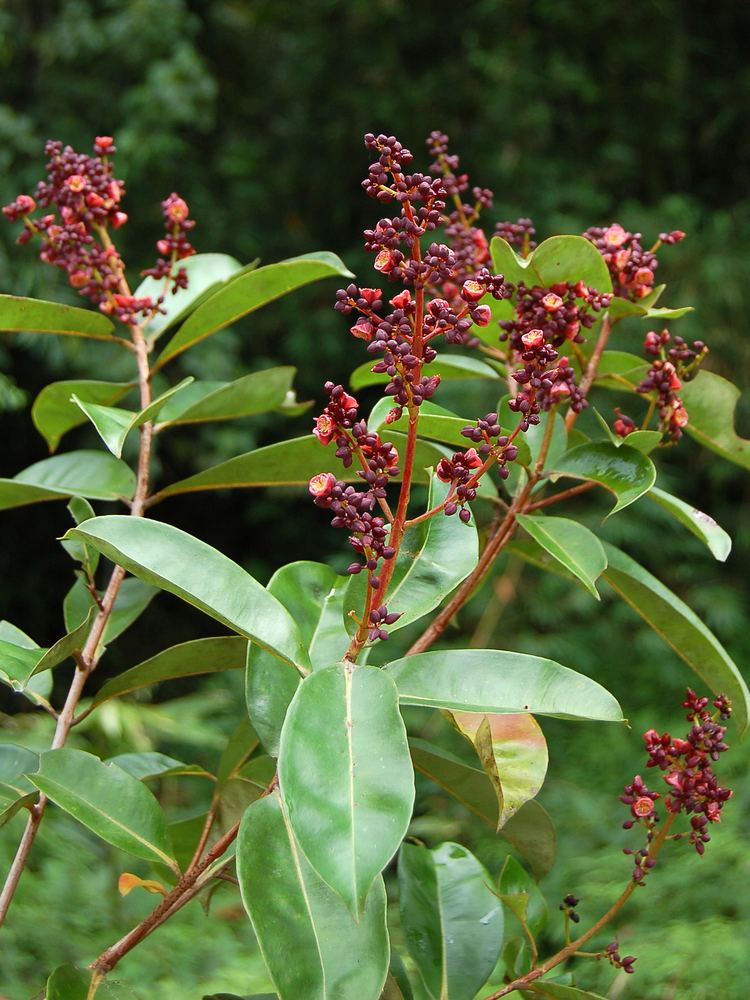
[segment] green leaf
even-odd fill
[[[0,747],[0,828],[20,809],[31,805],[37,799],[37,792],[24,775],[37,769],[39,762],[39,755],[26,748],[8,743],[2,743]]]
[[[93,608],[83,622],[69,632],[48,649],[44,649],[37,646],[20,645],[14,642],[0,639],[0,681],[7,684],[17,692],[24,692],[34,676],[51,669],[64,661],[83,648],[94,617]]]
[[[297,368],[286,366],[255,372],[229,383],[219,382],[193,382],[191,386],[181,392],[179,398],[168,401],[161,412],[160,427],[234,419],[276,410],[282,412],[288,408],[289,400],[294,398],[291,386]]]
[[[596,482],[612,492],[616,499],[615,504],[608,517],[634,502],[647,492],[655,483],[656,471],[651,459],[642,453],[625,445],[618,448],[610,443],[596,442],[576,447],[551,464],[547,471],[551,477],[563,476]]]
[[[219,786],[234,776],[247,761],[251,755],[257,748],[259,743],[258,736],[248,720],[243,718],[233,730],[222,753],[217,772],[217,782]]]
[[[44,654],[36,664],[32,672],[33,676],[56,666],[83,649],[98,609],[93,605],[79,624],[70,626],[68,633],[59,640],[49,649]]]
[[[140,781],[113,764],[106,764],[90,753],[65,747],[41,753],[39,770],[28,775],[30,781],[54,802],[102,839],[125,852],[146,860],[164,863],[174,870],[176,866],[168,840],[165,818],[156,799]]]
[[[530,713],[577,720],[624,721],[620,707],[612,695],[593,680],[549,659],[509,651],[469,649],[431,651],[396,660],[386,665],[385,672],[395,681],[401,704],[426,706],[460,711],[503,714]]]
[[[614,433],[604,417],[594,407],[593,412],[608,438],[615,447],[620,447],[624,444],[645,454],[649,454],[661,443],[663,436],[659,431],[647,430],[634,430],[624,438]]]
[[[95,988],[95,993],[91,992],[92,980],[92,973],[90,969],[82,970],[70,965],[57,967],[47,980],[45,1000],[91,1000],[95,996],[97,1000],[137,1000],[135,993],[125,984],[109,980],[100,982]]]
[[[69,335],[109,341],[114,339],[111,335],[114,330],[114,324],[100,312],[46,301],[2,294],[0,298],[0,331],[13,332],[30,332]]]
[[[393,632],[420,619],[438,606],[475,568],[478,558],[478,534],[473,520],[466,525],[456,516],[447,516],[441,512],[431,518],[408,530],[404,538],[397,560],[388,594],[389,610],[401,613],[401,618],[388,629]],[[361,614],[364,607],[368,576],[364,572],[350,578],[344,601],[345,622],[353,635],[357,626],[349,611]],[[428,510],[445,500],[449,489],[449,485],[432,476],[428,501]]]
[[[105,627],[100,644],[102,648],[112,642],[136,621],[145,610],[158,592],[157,588],[138,579],[129,578],[124,580],[120,587],[115,605]],[[79,577],[65,598],[63,606],[66,627],[71,631],[75,630],[97,607],[92,594]]]
[[[731,552],[732,542],[730,537],[710,516],[668,493],[654,487],[646,495],[657,503],[683,525],[706,545],[717,560],[724,562]]]
[[[342,898],[358,919],[361,915],[370,886],[395,853],[409,825],[414,797],[413,773],[395,686],[382,670],[346,663],[315,671],[304,680],[291,702],[281,733],[278,779],[297,841],[315,870]]]
[[[509,855],[505,860],[498,883],[499,897],[523,926],[528,928],[535,937],[544,928],[548,919],[548,908],[544,897],[531,877],[517,860]]]
[[[556,846],[554,828],[546,811],[534,800],[527,802],[498,831],[499,807],[498,799],[492,784],[484,771],[465,762],[455,755],[426,741],[414,738],[409,740],[414,768],[439,786],[511,843],[530,864],[537,878],[543,877],[554,864]]]
[[[148,406],[135,413],[131,411],[109,406],[104,406],[84,401],[73,395],[72,400],[82,411],[91,422],[107,447],[119,459],[126,439],[130,432],[156,417],[164,406],[177,394],[192,382],[194,378],[190,376],[171,388],[152,401]]]
[[[315,872],[296,842],[290,821],[278,791],[250,805],[242,822],[237,842],[237,871],[242,898],[279,1000],[339,1000],[345,997],[378,998],[388,971],[389,947],[386,925],[386,898],[382,878],[377,877],[367,897],[359,923],[355,923],[343,902]]]
[[[156,364],[156,370],[188,348],[246,315],[294,290],[317,280],[335,275],[354,277],[335,253],[317,252],[262,267],[237,277],[213,294],[193,311],[164,349]]]
[[[157,494],[159,499],[188,492],[219,489],[276,486],[307,486],[313,476],[328,469],[332,470],[338,479],[348,482],[361,482],[354,466],[344,470],[332,450],[325,450],[316,438],[311,434],[260,448],[236,457],[166,487]],[[414,481],[420,483],[428,482],[427,468],[435,465],[446,453],[444,449],[425,441],[418,441],[415,452]],[[405,445],[404,435],[394,433],[388,437],[402,453]],[[400,481],[400,474],[392,481]]]
[[[40,674],[29,677],[28,672],[31,667],[31,658],[17,655],[17,651],[11,647],[37,651],[37,656],[43,655],[45,651],[25,633],[6,620],[1,620],[0,625],[0,682],[6,683],[35,704],[39,704],[39,697],[47,699],[52,691],[52,677],[50,673]],[[3,657],[9,657],[9,671],[5,670]]]
[[[157,778],[184,776],[212,777],[205,769],[196,764],[189,764],[155,751],[125,753],[109,758],[105,764],[115,764],[132,776],[142,781]]]
[[[489,877],[483,867],[467,849],[450,841],[430,850],[422,846],[405,843],[401,849],[398,868],[400,921],[407,945],[431,1000],[472,1000],[491,974],[499,957],[503,940],[503,908],[489,887]]]
[[[101,687],[94,699],[93,705],[99,705],[109,700],[154,684],[182,677],[221,672],[226,670],[244,668],[248,642],[243,638],[232,636],[224,636],[189,641],[169,648],[109,680]]]
[[[631,391],[639,384],[648,372],[649,364],[643,358],[626,352],[608,350],[603,353],[598,366],[595,378],[596,385],[611,389]]]
[[[278,757],[281,731],[289,706],[300,684],[299,674],[293,667],[267,654],[256,646],[249,645],[247,651],[247,662],[245,691],[248,714],[266,752],[274,757]]]
[[[684,383],[681,393],[682,398],[689,415],[689,421],[686,428],[689,434],[705,447],[719,454],[730,461],[750,470],[750,439],[739,437],[735,428],[735,412],[741,393],[733,383],[712,372],[700,371],[694,380]]]
[[[52,383],[44,388],[37,396],[32,407],[31,414],[34,425],[47,443],[51,452],[55,451],[61,439],[67,432],[86,422],[86,416],[72,399],[73,395],[84,402],[109,406],[115,403],[130,391],[134,384],[129,382],[118,383],[88,380],[69,380]]]
[[[533,539],[579,579],[596,600],[601,599],[594,583],[606,567],[607,561],[601,542],[589,529],[575,521],[567,518],[517,514],[515,519]]]
[[[522,281],[527,287],[537,285],[548,287],[559,282],[576,282],[581,281],[600,292],[612,292],[612,287],[609,272],[602,256],[589,240],[577,235],[560,235],[545,240],[526,258],[519,257],[502,237],[493,237],[490,246],[494,270],[503,273],[506,280],[517,284]]]
[[[245,637],[269,649],[281,658],[303,669],[308,666],[308,658],[295,623],[287,611],[251,576],[237,564],[212,547],[175,527],[151,520],[113,515],[94,518],[69,531],[66,537],[78,538],[92,545],[106,556],[146,582],[174,594]]]
[[[543,979],[533,982],[524,988],[533,995],[551,998],[555,1000],[607,1000],[600,995],[571,986]]]
[[[276,773],[276,763],[269,755],[255,757],[238,770],[234,776],[228,778],[217,790],[219,794],[218,828],[219,832],[225,832],[241,819],[250,805],[267,793],[270,784]]]
[[[486,363],[474,358],[457,355],[442,355],[439,360],[424,365],[422,371],[427,376],[440,375],[442,381],[451,381],[481,378],[497,380],[500,376],[496,370]],[[375,373],[370,370],[375,361],[367,361],[355,369],[350,376],[350,386],[355,390],[370,386],[384,384],[390,381],[390,377],[385,373]]]
[[[737,667],[719,641],[694,612],[671,591],[636,562],[616,547],[604,543],[609,565],[603,576],[617,593],[657,632],[709,687],[713,692],[726,694],[733,702],[735,721],[741,733],[747,729],[750,710],[750,693]]]
[[[110,500],[132,497],[135,491],[135,475],[125,463],[106,453],[92,450],[80,450],[49,458],[33,464],[11,479],[0,479],[0,510],[22,506],[42,501],[64,499],[75,495],[93,499]]]
[[[498,830],[528,801],[536,796],[544,782],[548,761],[547,745],[542,730],[533,716],[526,714],[492,715],[458,712],[451,715],[451,720],[460,733],[473,745],[484,770],[491,782],[498,800]]]
[[[76,541],[65,542],[61,541],[62,546],[72,559],[80,563],[88,579],[93,579],[99,564],[99,553]],[[95,512],[88,501],[81,497],[72,497],[67,506],[74,523],[79,524],[83,521],[95,516]]]

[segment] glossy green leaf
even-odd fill
[[[32,675],[37,664],[46,651],[40,647],[26,648],[9,641],[0,639],[0,680],[18,692],[22,692]]]
[[[726,694],[733,702],[735,722],[742,733],[747,729],[750,710],[750,693],[737,667],[719,641],[694,612],[671,591],[636,562],[616,547],[604,543],[609,565],[603,576],[614,589],[694,671],[713,692]]]
[[[0,298],[0,330],[8,332],[30,332],[69,335],[109,341],[114,339],[111,335],[114,330],[114,324],[101,312],[30,298],[26,298],[3,294]]]
[[[609,516],[631,504],[647,492],[655,483],[656,471],[652,461],[646,455],[625,445],[618,448],[610,443],[596,442],[575,447],[549,466],[548,472],[552,477],[563,476],[596,482],[612,492],[617,500]]]
[[[490,649],[451,650],[423,652],[386,664],[385,671],[395,682],[401,704],[433,707],[459,711],[505,714],[530,713],[577,720],[624,722],[620,707],[612,695],[593,680],[551,660],[526,654]]]
[[[516,518],[521,527],[543,548],[579,579],[596,600],[600,599],[595,582],[606,567],[607,562],[604,550],[598,538],[585,526],[568,518],[518,514]]]
[[[423,984],[431,1000],[472,1000],[492,972],[499,957],[503,940],[503,914],[501,904],[489,887],[489,877],[480,862],[463,846],[448,842],[432,850],[406,842],[401,849],[398,868],[400,920],[408,949],[417,967]]]
[[[500,378],[499,373],[488,364],[472,357],[451,354],[442,356],[437,360],[423,366],[423,374],[427,376],[440,375],[442,381],[451,381],[481,378],[496,380]],[[371,371],[374,361],[367,361],[355,369],[350,376],[350,386],[355,390],[370,386],[384,384],[391,380],[387,373],[375,373]]]
[[[650,430],[634,430],[624,438],[616,434],[610,427],[606,420],[598,410],[594,408],[593,413],[612,444],[620,448],[623,444],[649,455],[661,442],[664,436],[658,431]]]
[[[391,996],[388,992],[389,986],[392,993],[392,1000],[414,1000],[414,995],[412,987],[404,962],[396,948],[391,947],[389,973],[381,1000],[391,1000]]]
[[[72,398],[74,396],[87,403],[110,406],[118,401],[133,388],[133,383],[126,382],[118,383],[89,380],[69,380],[51,383],[41,390],[34,402],[31,412],[32,419],[36,428],[46,441],[51,452],[55,451],[62,436],[75,427],[85,423],[86,416]]]
[[[269,756],[264,755],[254,758],[245,764],[234,774],[226,779],[217,791],[220,797],[217,821],[217,832],[225,832],[242,818],[249,806],[267,793],[270,784],[276,773],[276,762]]]
[[[156,418],[164,406],[194,380],[191,375],[177,385],[171,388],[152,401],[149,405],[138,412],[134,412],[111,406],[104,406],[82,400],[74,394],[72,400],[91,422],[107,447],[119,459],[126,439],[131,431]]]
[[[308,659],[295,623],[287,611],[251,576],[237,564],[212,547],[175,527],[151,520],[114,515],[94,518],[69,531],[66,537],[78,538],[91,544],[106,556],[146,582],[176,595],[240,634],[275,652],[279,657],[305,669]]]
[[[511,843],[530,864],[537,878],[543,877],[554,864],[556,845],[554,828],[546,811],[534,800],[530,800],[508,819],[503,827],[498,830],[499,804],[495,789],[484,771],[465,762],[455,755],[426,741],[414,738],[409,741],[414,768],[439,786]]]
[[[339,576],[328,566],[314,562],[300,561],[283,566],[273,574],[267,590],[284,605],[296,621],[313,670],[327,666],[343,658],[350,641],[343,619],[343,601],[348,578]],[[249,715],[267,752],[278,757],[280,734],[286,712],[299,684],[299,674],[260,648],[251,646],[248,651],[246,681],[246,699]]]
[[[189,776],[212,777],[205,769],[195,764],[188,764],[164,754],[152,750],[142,752],[130,752],[117,755],[108,759],[105,764],[114,764],[132,776],[140,780],[181,776]]]
[[[79,969],[71,965],[57,967],[47,980],[45,1000],[91,1000],[95,996],[96,1000],[138,1000],[135,993],[126,985],[109,979],[99,982],[95,989],[95,993],[91,992],[92,974],[90,969]]]
[[[313,869],[297,844],[285,807],[277,791],[250,806],[242,822],[237,842],[237,871],[242,898],[279,1000],[340,1000],[346,997],[377,1000],[388,972],[389,946],[386,925],[386,898],[382,878],[377,877],[367,897],[359,923],[355,923],[345,905]]]
[[[526,258],[520,258],[502,237],[494,237],[490,244],[494,271],[503,274],[506,280],[517,284],[522,281],[527,287],[538,285],[546,287],[559,282],[576,282],[581,281],[600,292],[611,292],[612,288],[609,272],[602,256],[589,240],[577,235],[562,235],[546,239]]]
[[[344,470],[332,449],[325,449],[313,435],[309,434],[254,450],[207,469],[188,478],[169,485],[157,494],[159,499],[183,493],[217,489],[277,486],[307,486],[311,478],[322,471],[331,470],[340,480],[361,483],[354,465]],[[414,481],[420,483],[428,482],[427,468],[435,465],[446,454],[445,450],[434,444],[419,440],[415,452]],[[388,437],[403,454],[406,439],[403,435],[395,433]],[[396,476],[393,481],[399,481],[401,476]]]
[[[499,897],[523,926],[536,936],[548,922],[548,908],[544,897],[532,878],[515,858],[509,855],[505,860],[498,882]]]
[[[71,626],[69,632],[48,649],[36,664],[32,673],[37,674],[56,666],[83,649],[98,609],[92,605],[81,622]]]
[[[0,828],[4,825],[17,811],[32,804],[37,798],[36,790],[24,775],[37,769],[39,764],[39,754],[23,747],[3,742],[0,746]]]
[[[141,580],[127,577],[123,582],[118,593],[117,601],[105,627],[100,645],[105,646],[112,642],[136,621],[145,610],[158,592],[157,588]],[[65,598],[63,606],[66,626],[70,631],[74,630],[97,608],[93,596],[79,577]]]
[[[735,428],[735,412],[741,393],[733,383],[712,372],[700,371],[693,381],[684,383],[681,394],[690,419],[685,430],[705,447],[719,454],[730,461],[750,470],[750,439],[739,436]]]
[[[180,393],[178,398],[168,401],[160,413],[160,427],[233,419],[276,410],[283,412],[294,398],[291,386],[296,371],[294,367],[285,366],[254,372],[232,382],[195,382]]]
[[[258,268],[230,281],[200,304],[189,316],[166,346],[155,365],[157,369],[188,348],[246,315],[296,289],[323,278],[334,276],[353,277],[337,255],[326,252],[317,252]]]
[[[404,537],[398,556],[387,598],[389,609],[402,613],[397,622],[387,628],[390,633],[420,619],[438,606],[475,568],[479,552],[477,531],[473,520],[465,525],[456,515],[448,517],[441,512],[431,518],[408,530]],[[364,572],[350,578],[344,602],[345,620],[351,632],[356,631],[356,623],[348,612],[352,610],[360,616],[364,607],[368,576]],[[447,495],[450,486],[433,475],[428,500],[428,509],[440,504]]]
[[[246,639],[234,635],[188,641],[169,648],[109,680],[100,689],[93,700],[95,706],[113,698],[162,682],[182,677],[221,672],[226,670],[244,668],[248,643]]]
[[[547,745],[541,728],[533,716],[525,714],[489,715],[478,713],[457,712],[452,714],[451,720],[460,733],[467,738],[474,748],[484,771],[490,780],[498,800],[498,830],[528,801],[536,796],[544,782],[548,761]]]
[[[30,781],[61,808],[105,841],[122,850],[137,857],[175,867],[167,834],[166,821],[157,801],[143,783],[113,764],[106,764],[93,755],[80,750],[64,747],[41,754],[39,770],[27,776]]]
[[[597,386],[628,391],[632,391],[642,380],[648,372],[649,365],[643,358],[626,352],[611,350],[603,351],[597,370],[595,381]]]
[[[135,475],[125,463],[104,452],[89,450],[80,450],[52,457],[33,464],[11,479],[0,479],[0,510],[22,506],[42,501],[63,499],[76,495],[93,499],[110,500],[132,497],[135,490]]]
[[[259,742],[258,737],[249,720],[243,718],[235,727],[230,736],[222,753],[217,771],[217,782],[219,786],[236,775],[252,754],[257,749]]]
[[[552,1000],[607,1000],[600,995],[568,985],[554,982],[550,980],[538,980],[525,988],[532,996],[548,997]]]
[[[313,672],[300,686],[287,712],[280,739],[279,782],[297,841],[315,870],[343,899],[357,918],[361,915],[370,886],[396,852],[409,824],[414,797],[413,773],[395,685],[381,669],[345,663]]]
[[[712,517],[689,504],[660,489],[653,487],[647,495],[683,525],[706,545],[717,560],[722,562],[726,560],[731,552],[732,544],[731,538],[717,523]]]
[[[32,659],[21,656],[20,661],[15,650],[1,644],[6,643],[13,647],[37,651],[37,656],[45,654],[36,642],[20,629],[3,619],[0,623],[0,682],[10,685],[16,692],[21,693],[28,699],[36,704],[39,704],[39,695],[43,700],[48,698],[52,688],[52,676],[49,672],[29,676],[28,672]],[[5,668],[3,661],[3,654],[10,656],[9,673]],[[17,664],[17,670],[13,667],[13,663]]]
[[[61,545],[72,558],[81,564],[88,578],[93,578],[98,567],[100,553],[78,541],[61,541]],[[81,497],[72,497],[67,506],[74,523],[79,524],[83,521],[95,516],[95,512],[88,501]]]

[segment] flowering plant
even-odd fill
[[[364,192],[392,212],[364,234],[380,287],[359,286],[337,257],[323,252],[257,268],[217,254],[195,254],[188,205],[175,193],[162,203],[165,226],[156,261],[133,291],[111,233],[126,223],[123,182],[113,176],[113,139],[97,137],[92,157],[49,142],[46,181],[5,208],[6,217],[23,225],[19,242],[38,241],[41,259],[60,268],[96,311],[5,295],[0,298],[0,328],[86,337],[133,352],[133,382],[57,382],[40,392],[31,415],[53,452],[66,432],[89,421],[106,448],[57,454],[0,483],[2,508],[67,498],[74,524],[62,541],[78,568],[65,604],[66,634],[48,650],[7,621],[0,624],[0,678],[54,720],[51,749],[40,754],[9,743],[0,745],[0,798],[3,820],[25,815],[25,827],[0,899],[0,922],[7,915],[50,802],[107,842],[151,867],[149,878],[123,871],[121,891],[141,887],[163,896],[151,914],[82,970],[63,965],[49,974],[46,997],[92,997],[124,956],[195,896],[219,880],[236,881],[276,993],[283,998],[385,998],[535,995],[568,998],[594,996],[572,985],[562,963],[591,955],[631,973],[635,957],[621,957],[617,942],[582,951],[647,879],[666,843],[686,838],[701,855],[731,791],[720,786],[711,766],[725,749],[725,720],[747,728],[748,690],[726,651],[693,612],[646,570],[573,517],[550,516],[546,509],[601,487],[615,497],[611,515],[632,504],[658,504],[725,560],[729,538],[708,516],[656,487],[655,457],[687,433],[732,461],[748,466],[748,447],[733,427],[734,386],[698,368],[708,352],[661,327],[687,310],[659,307],[658,250],[681,241],[682,232],[663,233],[651,249],[618,224],[536,242],[532,221],[502,222],[489,237],[480,218],[493,204],[490,190],[470,186],[442,133],[431,134],[429,173],[412,171],[412,153],[393,136],[365,136],[372,159]],[[622,707],[599,682],[549,659],[501,649],[431,649],[505,551],[563,576],[598,599],[597,580],[604,579],[696,672],[714,696],[686,695],[690,731],[683,740],[647,731],[648,766],[663,771],[667,790],[651,791],[637,775],[621,797],[644,836],[622,894],[599,920],[573,940],[577,897],[563,899],[564,946],[544,959],[538,939],[546,917],[535,883],[554,861],[552,821],[535,799],[547,770],[547,746],[536,716],[622,725]],[[334,301],[368,358],[354,372],[348,389],[329,380],[310,435],[269,445],[154,490],[152,451],[158,436],[180,426],[267,411],[297,413],[287,369],[272,369],[223,385],[186,379],[153,396],[152,381],[174,358],[208,336],[297,287],[336,274],[348,280]],[[173,678],[236,668],[246,671],[246,709],[213,774],[211,795],[187,851],[178,848],[175,825],[145,781],[192,772],[190,763],[133,753],[108,761],[67,745],[76,726],[110,700]],[[315,504],[346,532],[354,557],[344,575],[313,561],[283,565],[264,588],[236,562],[191,535],[149,515],[155,505],[184,492],[275,485],[306,486]],[[92,690],[89,681],[109,645],[160,590],[174,593],[230,632],[171,646]],[[463,844],[424,845],[410,836],[417,771],[489,823],[531,869],[510,856],[494,879]],[[480,379],[498,394],[494,410],[463,416],[437,403],[444,387]],[[473,756],[461,758],[422,738],[409,706],[440,709]],[[644,358],[609,346],[614,326],[627,317],[648,320]],[[384,873],[397,855],[400,937],[388,930]],[[623,394],[627,402],[578,426],[598,390]],[[50,670],[74,660],[67,698],[57,707]],[[96,515],[90,501],[121,501],[128,513]],[[134,469],[121,458],[129,434],[140,440]],[[374,385],[383,393],[368,414],[357,396]],[[390,654],[391,636],[410,626],[411,643]]]

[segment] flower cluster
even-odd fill
[[[635,971],[633,966],[637,958],[631,955],[623,957],[620,956],[618,943],[616,941],[610,943],[606,948],[603,957],[607,958],[611,965],[622,970],[627,974],[634,974]]]
[[[645,297],[653,291],[656,270],[659,263],[656,253],[662,244],[669,245],[675,244],[684,238],[685,233],[679,230],[660,234],[659,239],[650,250],[645,250],[641,244],[642,234],[629,232],[616,222],[607,227],[590,227],[582,235],[595,245],[602,255],[609,270],[615,295],[636,301]]]
[[[508,221],[498,222],[495,227],[495,235],[507,241],[510,245],[518,248],[525,258],[537,245],[533,238],[537,234],[531,218],[520,218],[514,223]]]
[[[135,323],[159,311],[165,297],[135,297],[129,292],[124,275],[124,264],[109,235],[109,230],[117,230],[129,220],[122,208],[125,184],[114,176],[112,158],[117,149],[111,136],[98,136],[94,144],[94,155],[80,153],[58,141],[49,141],[44,149],[47,155],[46,178],[37,185],[36,198],[22,193],[2,211],[10,221],[23,220],[24,227],[17,241],[24,243],[37,236],[41,242],[40,259],[66,271],[70,285],[108,314],[127,324]],[[185,236],[195,223],[188,218],[188,205],[174,193],[162,205],[167,225],[167,235],[156,244],[159,251],[170,259],[159,259],[154,267],[142,273],[165,279],[165,292],[171,283],[173,292],[188,285],[185,269],[174,270],[175,262],[195,252]],[[31,216],[38,208],[43,212],[38,216]]]

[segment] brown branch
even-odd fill
[[[561,492],[528,505],[525,509],[525,513],[540,509],[588,491],[599,484],[589,481],[574,487],[572,487]]]

